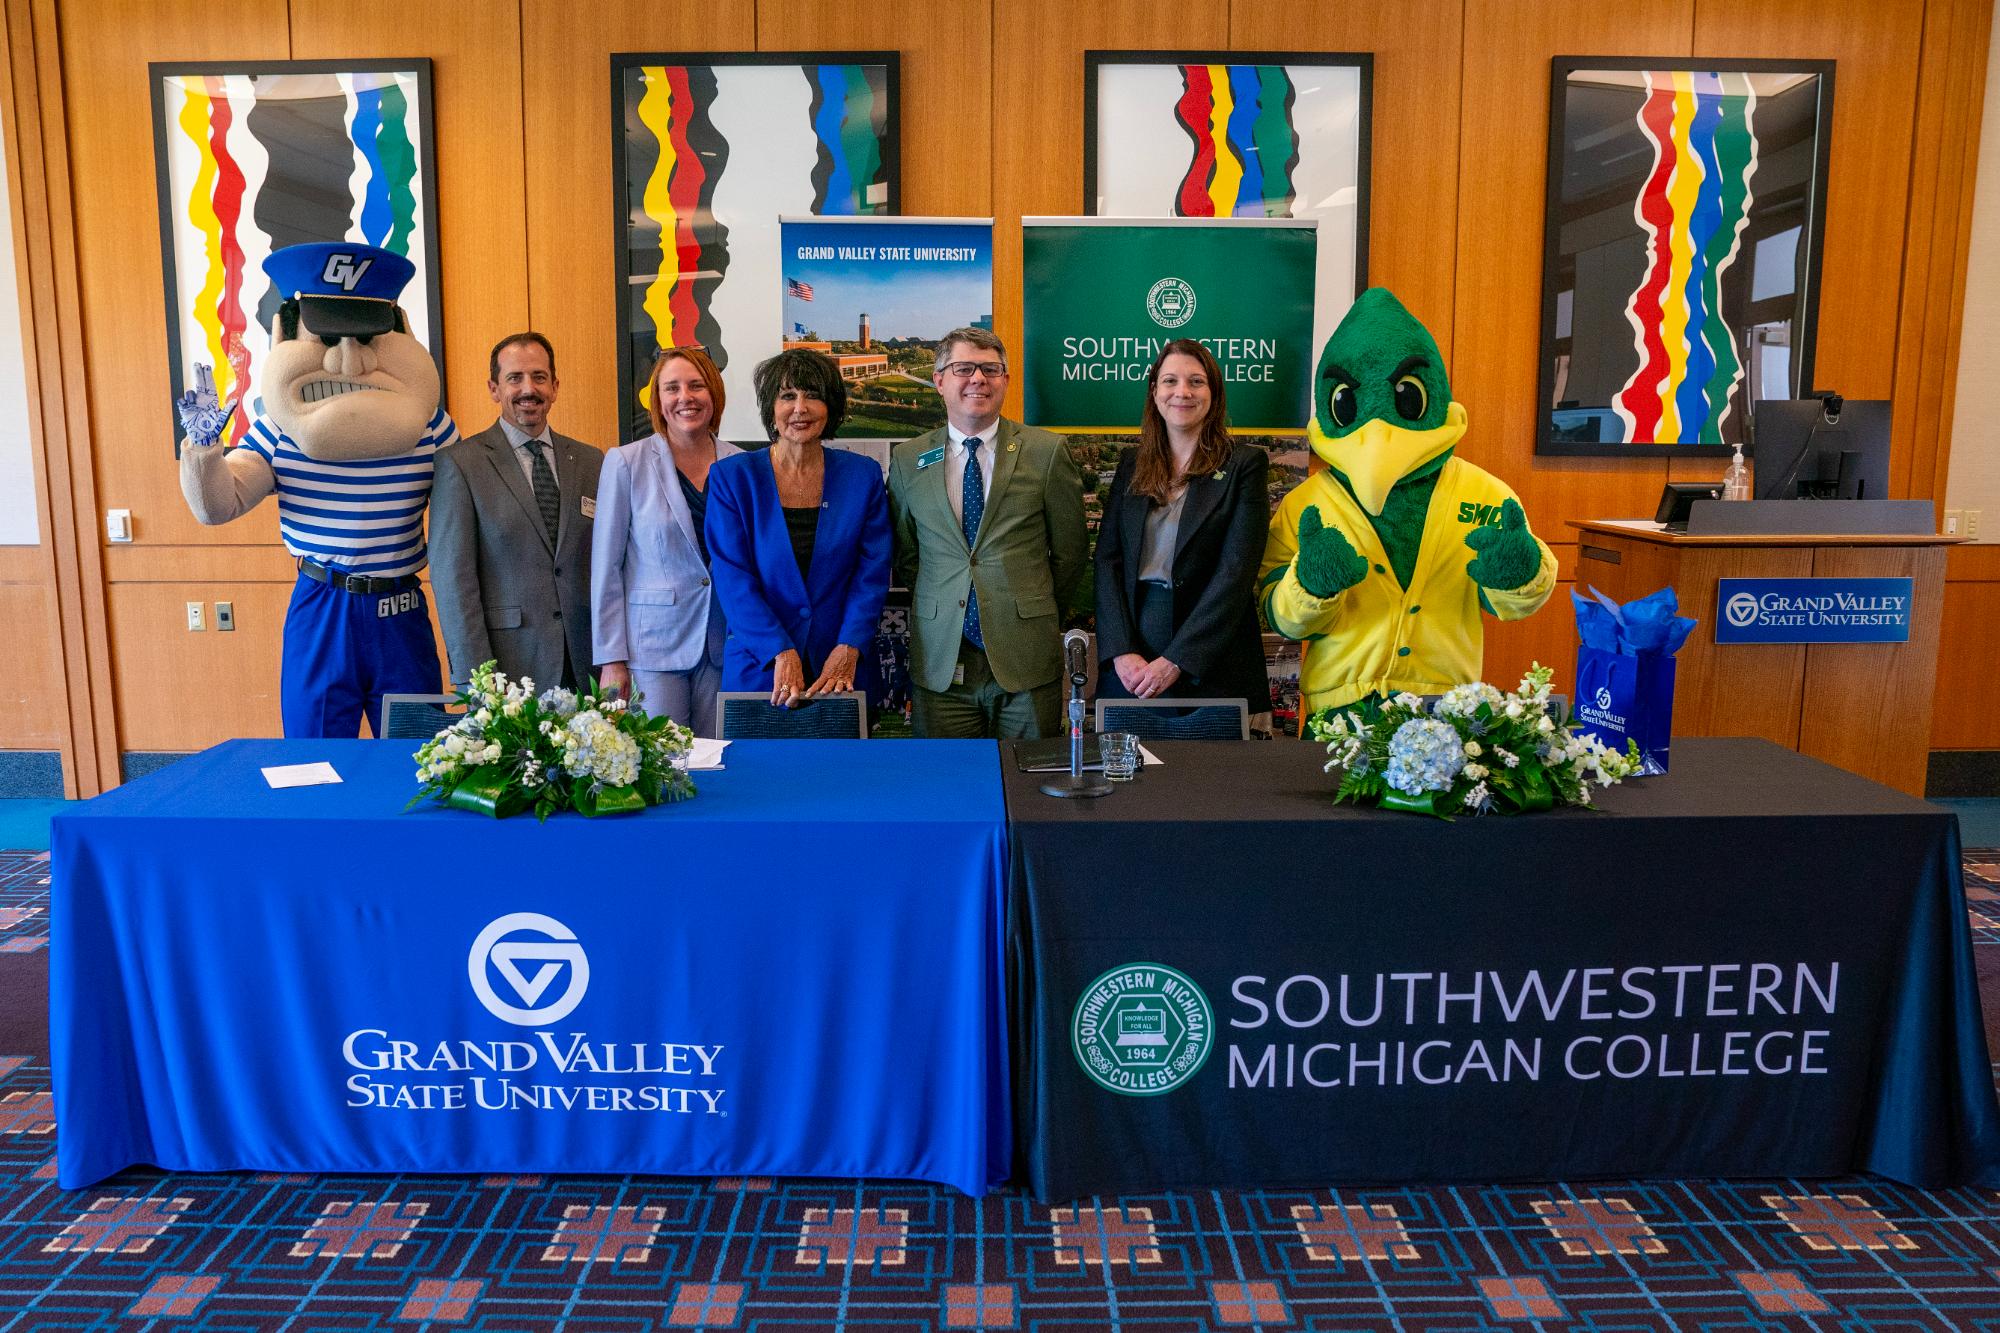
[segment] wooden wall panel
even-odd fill
[[[563,432],[600,447],[618,446],[615,249],[612,226],[609,61],[612,52],[748,51],[756,47],[754,4],[660,6],[532,3],[522,7],[522,33],[526,182],[527,271],[530,321],[556,346],[561,394],[551,417]]]
[[[1508,0],[1467,0],[1463,44],[1467,55],[1458,122],[1459,176],[1452,372],[1454,396],[1467,407],[1471,425],[1459,454],[1504,477],[1519,493],[1532,525],[1545,539],[1565,532],[1569,520],[1651,514],[1667,468],[1654,460],[1537,458],[1534,452],[1551,58],[1557,55],[1634,54],[1680,55],[1689,52],[1695,0],[1638,0],[1616,5],[1540,6]]]
[[[231,736],[279,736],[279,676],[275,650],[267,666],[246,674],[243,641],[253,637],[275,641],[292,588],[288,583],[116,583],[109,589],[109,611],[114,639],[121,645],[116,691],[124,749],[130,752],[199,750]],[[240,628],[232,633],[186,631],[185,603],[233,600]]]
[[[1230,0],[1193,0],[1168,8],[1142,0],[1105,0],[1081,5],[1072,0],[999,0],[993,24],[995,50],[1007,54],[1006,76],[994,82],[991,111],[982,126],[991,133],[992,200],[997,225],[994,245],[995,331],[1014,349],[1021,345],[1021,242],[1017,222],[1021,216],[1082,214],[1083,52],[1092,49],[1222,49],[1230,45]],[[1006,401],[1006,414],[1020,416],[1023,381],[1015,375]]]
[[[0,749],[61,749],[64,738],[65,701],[58,657],[47,635],[35,631],[53,621],[53,587],[42,575],[48,555],[38,547],[0,546],[0,625],[16,627],[16,631],[0,635]]]
[[[1933,749],[2000,749],[2000,731],[1995,728],[2000,715],[2000,616],[2000,581],[1946,582],[1930,741]]]
[[[1387,6],[1359,0],[1304,0],[1291,4],[1233,3],[1230,10],[1230,46],[1236,50],[1373,52],[1372,151],[1369,232],[1369,283],[1390,288],[1432,331],[1448,361],[1452,354],[1452,321],[1455,269],[1439,258],[1452,253],[1457,223],[1459,163],[1456,134],[1438,131],[1456,124],[1460,103],[1464,0],[1414,0]]]

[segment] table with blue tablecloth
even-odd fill
[[[224,743],[54,820],[51,1021],[60,1183],[77,1188],[136,1163],[195,1170],[506,1173],[582,1172],[919,1178],[978,1193],[1006,1178],[1010,1137],[1002,960],[1005,814],[991,743],[738,742],[692,800],[624,817],[491,820],[427,805],[404,811],[415,785],[409,747],[388,741],[244,741]],[[262,767],[330,760],[340,784],[273,790]]]

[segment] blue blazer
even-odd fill
[[[607,453],[597,492],[591,555],[591,590],[594,663],[625,662],[635,669],[659,672],[686,672],[699,666],[707,650],[712,600],[711,580],[678,477],[670,446],[657,433]],[[717,441],[717,462],[741,451],[736,446]]]
[[[825,447],[823,498],[808,579],[802,579],[791,545],[771,461],[763,450],[721,459],[710,470],[705,524],[713,575],[729,631],[723,654],[721,689],[728,691],[763,691],[772,687],[775,658],[789,648],[801,652],[810,684],[834,647],[844,642],[861,650],[856,689],[870,689],[874,670],[873,645],[891,576],[892,534],[881,466],[866,456]]]

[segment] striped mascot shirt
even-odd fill
[[[423,519],[431,487],[435,452],[459,439],[452,422],[440,405],[414,448],[406,453],[379,459],[327,462],[310,459],[291,438],[261,414],[246,433],[242,447],[252,449],[272,466],[278,500],[281,537],[290,553],[359,574],[390,578],[419,571],[427,561]]]

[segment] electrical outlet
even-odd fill
[[[186,602],[187,629],[191,632],[199,632],[204,631],[206,627],[205,623],[204,604],[198,601]]]
[[[218,601],[214,606],[217,632],[232,632],[235,628],[233,612],[233,603],[225,601]]]
[[[1981,511],[1977,509],[1969,509],[1964,511],[1964,536],[1970,540],[1976,540],[1979,535],[1980,517]]]
[[[114,543],[129,543],[133,541],[131,510],[120,508],[107,511],[106,520],[107,540]]]
[[[1956,509],[1946,509],[1944,513],[1944,535],[1954,537],[1962,535],[1963,521],[1963,511]]]

